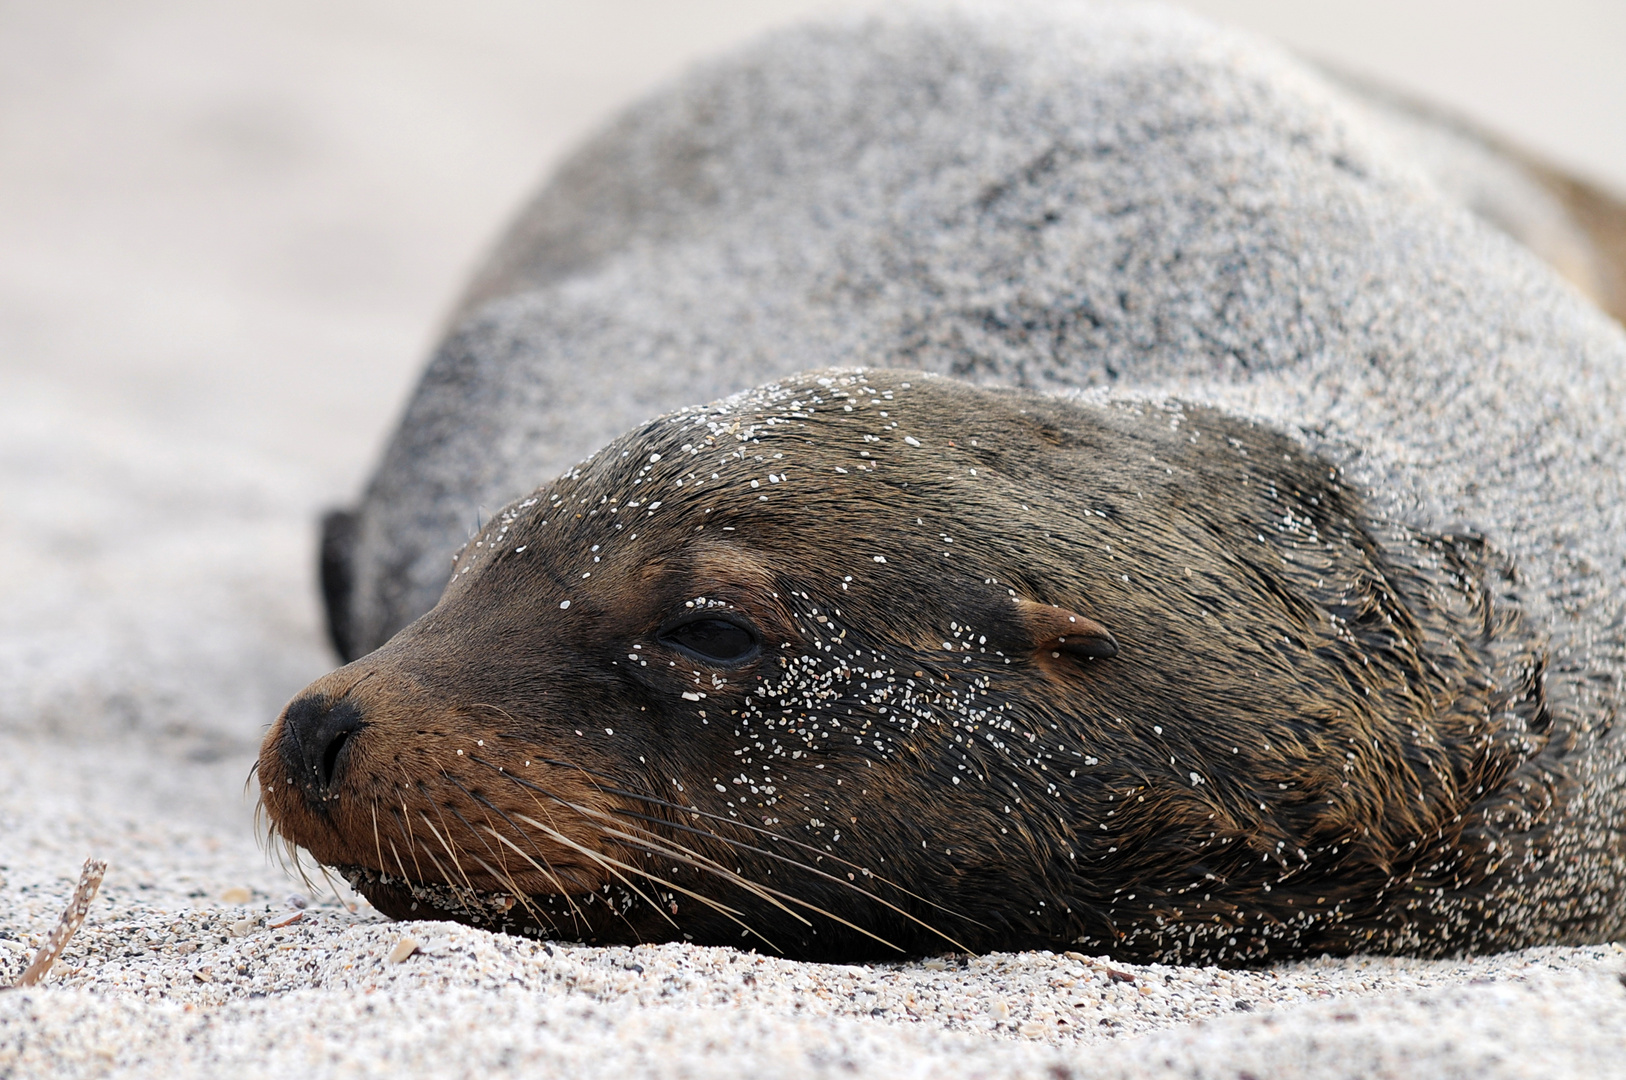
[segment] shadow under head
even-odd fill
[[[1520,619],[1511,568],[1476,535],[1433,535],[1372,517],[1328,463],[1288,436],[1208,408],[1159,401],[1069,401],[907,372],[818,371],[650,422],[496,516],[459,555],[441,603],[382,647],[307,687],[271,728],[258,769],[273,829],[344,874],[383,911],[598,942],[677,940],[750,946],[815,960],[1062,946],[1141,960],[1236,963],[1329,951],[1463,952],[1598,933],[1597,919],[1539,925],[1498,915],[1495,892],[1539,862],[1562,751],[1542,699],[1543,645]]]

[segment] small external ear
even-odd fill
[[[1015,602],[1019,617],[1026,626],[1035,652],[1064,653],[1075,657],[1099,659],[1111,658],[1118,654],[1118,644],[1108,629],[1099,623],[1069,610],[1018,597]]]

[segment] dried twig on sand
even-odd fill
[[[78,882],[65,910],[33,961],[12,986],[25,987],[37,984],[51,969],[83,922],[106,872],[107,864],[104,860],[89,859],[85,862]]]

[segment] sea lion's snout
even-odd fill
[[[274,829],[287,840],[308,849],[335,866],[353,860],[354,837],[359,827],[370,833],[369,808],[378,802],[378,739],[368,729],[400,722],[404,712],[393,694],[366,691],[377,673],[375,660],[368,660],[337,670],[311,683],[287,704],[266,735],[257,764],[262,803]]]
[[[324,693],[301,695],[288,705],[282,717],[282,732],[276,748],[289,777],[312,808],[318,808],[332,797],[353,738],[365,728],[362,711],[352,699],[335,699]]]
[[[545,720],[520,718],[519,709],[479,703],[485,693],[459,694],[458,669],[435,669],[436,644],[408,631],[389,646],[317,680],[290,701],[267,734],[257,767],[265,813],[276,834],[347,878],[381,910],[395,917],[454,917],[503,921],[514,906],[532,895],[587,897],[602,887],[615,858],[615,842],[602,835],[613,807],[602,786],[577,769],[540,752],[535,739]],[[530,923],[559,933],[548,912],[531,911]],[[567,921],[574,901],[561,901]]]

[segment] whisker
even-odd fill
[[[907,952],[903,948],[867,929],[852,922],[809,901],[759,883],[751,883],[751,891],[760,893],[765,892],[830,919],[900,953]],[[746,882],[737,875],[724,872],[724,876],[741,884]],[[812,924],[800,916],[794,916],[807,925]],[[645,849],[660,853],[654,849],[646,847]],[[635,838],[628,837],[627,839],[637,842]]]
[[[777,840],[861,873],[872,880],[885,884],[912,899],[979,926],[985,925],[972,918],[915,893],[861,865],[829,852],[823,852],[812,845],[789,836],[743,821],[669,801],[660,797],[610,786],[611,778],[573,762],[538,757],[531,759],[541,763],[578,772],[592,781],[597,789],[605,793],[634,799],[682,814],[698,815],[710,820],[735,827]],[[649,821],[672,825],[698,835],[709,836],[736,846],[741,842],[712,831],[700,830],[658,818],[644,817]],[[529,782],[487,761],[470,756],[473,760],[492,768],[522,784]],[[791,861],[792,865],[803,866],[807,865]],[[748,846],[747,850],[762,851]]]
[[[471,894],[479,894],[463,869],[455,851],[446,839],[421,810],[419,816],[435,837],[441,844]],[[440,869],[438,862],[434,857],[433,852],[426,848],[425,852],[437,865],[437,869]],[[434,806],[439,814],[439,805],[428,799],[433,807]],[[453,883],[448,879],[448,885]]]
[[[377,804],[376,800],[370,802],[370,808],[372,823],[372,828],[379,868],[382,872],[385,864],[382,855],[382,847],[378,823]]]
[[[612,869],[612,872],[622,885],[651,907],[658,911],[660,910],[658,905],[640,890],[630,881]],[[636,933],[636,929],[626,915],[624,910],[616,910],[616,914]],[[508,841],[493,829],[487,829],[500,840]],[[511,842],[507,842],[512,846]]]
[[[973,919],[919,895],[861,865],[829,852],[820,851],[815,846],[790,836],[721,815],[676,804],[660,798],[620,789],[603,788],[604,792],[634,799],[685,814],[698,814],[707,819],[734,826],[787,844],[861,873],[872,880],[887,885],[908,897],[937,908],[945,913],[976,923]],[[714,835],[730,844],[744,843],[712,832],[702,832],[703,835]],[[782,859],[786,857],[752,846],[748,849]],[[672,823],[677,827],[692,831],[700,831],[678,823]],[[802,867],[807,864],[793,863]],[[645,818],[660,821],[664,819]]]
[[[512,826],[514,826],[517,834],[524,835],[524,830],[520,829],[507,814],[500,809],[496,807],[487,800],[470,792],[465,787],[463,789],[470,798],[475,800],[488,807],[494,811]],[[642,892],[638,890],[628,882],[622,879],[624,884],[642,898],[676,929],[677,925],[676,923],[659,904],[644,896]],[[524,857],[534,865],[534,862],[507,839],[494,829],[488,828],[489,832],[500,841],[512,847]],[[566,896],[568,901],[570,897],[562,888],[560,890],[561,894]],[[645,877],[651,876],[645,871],[639,870],[638,872],[644,874]],[[531,795],[532,801],[537,802],[534,795]],[[553,831],[554,835],[559,835],[556,829]],[[462,788],[462,784],[457,785]],[[553,877],[550,873],[549,878]],[[539,807],[542,804],[538,803]],[[555,879],[555,884],[558,884]],[[505,772],[503,775],[507,775]],[[537,853],[540,855],[540,851]],[[651,880],[655,880],[653,877]],[[455,779],[453,782],[456,783]]]
[[[578,906],[568,890],[564,886],[543,853],[533,843],[538,858],[549,865],[543,872],[556,887],[559,895],[563,896],[572,909],[572,917],[577,923],[578,927],[590,924],[585,913]],[[472,800],[495,812],[514,828],[516,835],[526,836],[525,830],[521,828],[500,809],[485,799],[472,792],[453,777],[447,775],[446,779],[457,787]],[[543,870],[533,859],[523,853],[519,852],[531,865]],[[573,883],[580,889],[585,889],[585,883],[572,877]],[[506,839],[493,829],[492,834],[507,843]],[[532,802],[538,801],[532,796]]]
[[[905,950],[881,937],[808,901],[793,897],[772,888],[753,881],[716,863],[709,859],[696,853],[697,858],[706,860],[700,862],[678,855],[671,850],[668,842],[658,836],[651,841],[619,831],[613,831],[601,825],[599,831],[630,841],[642,850],[652,854],[663,855],[667,858],[686,863],[700,870],[711,873],[739,886],[774,905],[806,925],[812,925],[806,919],[787,908],[775,898],[780,898],[813,911],[873,939],[882,944],[901,952]],[[571,802],[537,787],[543,794],[587,817],[607,816],[598,811]],[[704,899],[689,891],[656,876],[648,871],[628,866],[631,871],[700,899]],[[498,769],[499,773],[518,783],[523,787],[530,786],[502,770]],[[562,841],[569,842],[563,835],[554,830],[550,830],[554,836]],[[766,942],[768,939],[747,925],[746,929],[750,931]],[[521,815],[521,819],[543,828],[547,828],[539,824]],[[655,842],[661,843],[661,847],[653,846]],[[489,766],[491,762],[480,762]],[[571,842],[573,847],[581,847]],[[772,946],[778,951],[777,946]]]
[[[504,872],[506,875],[506,866],[499,849],[493,849],[489,843],[482,838],[478,837],[479,830],[454,806],[447,805],[445,809],[451,813],[465,828],[471,835],[475,835],[498,862],[504,864]],[[443,777],[468,795],[467,789],[448,775]]]
[[[468,896],[460,895],[463,891],[441,865],[433,852],[425,845],[425,854],[435,866],[441,877],[453,894],[466,909],[475,909],[478,905],[478,892],[471,888],[467,890]]]
[[[907,897],[977,926],[987,928],[986,924],[920,895],[858,864],[829,852],[822,852],[813,845],[765,828],[721,815],[674,803],[659,797],[599,784],[599,789],[607,794],[618,795],[654,805],[682,814],[697,814],[709,820],[729,825],[782,842],[863,874],[867,878],[886,885]],[[664,824],[700,835],[711,836],[725,843],[759,853],[820,874],[824,873],[808,865],[767,850],[754,847],[712,831],[700,830],[679,823],[623,811],[626,815]],[[544,763],[575,769],[589,776],[598,775],[582,767],[570,763],[548,761]],[[922,923],[941,936],[942,932]],[[833,878],[836,883],[852,885]]]
[[[418,842],[412,830],[410,814],[403,797],[400,804],[401,810],[400,821],[407,844],[409,852],[413,855],[415,868],[417,872],[417,880],[422,880],[423,876],[421,866],[418,862],[416,850]],[[413,781],[403,765],[396,764],[407,787],[412,787]]]
[[[841,888],[856,892],[937,936],[955,948],[965,952],[973,951],[943,930],[870,891],[826,871],[789,857],[715,832],[628,811],[618,811],[619,816],[630,817],[673,828],[695,835],[709,837],[738,850],[748,851],[801,870]],[[898,947],[804,900],[790,896],[759,883],[747,883],[747,879],[724,869],[713,871],[753,891],[759,888],[849,926],[893,948]],[[500,773],[520,786],[531,788],[584,814],[600,814],[588,808],[574,805],[530,781],[499,769]],[[679,813],[693,813],[689,809],[657,798],[600,786],[599,790],[662,806]],[[728,822],[757,833],[781,840],[799,848],[817,853],[816,849],[776,833],[707,813],[708,818]],[[901,888],[849,861],[831,856],[832,861],[865,871],[866,875],[950,914],[957,914]],[[471,760],[495,768],[490,762],[471,756]],[[976,921],[960,915],[971,923]]]
[[[571,906],[574,918],[578,913],[582,916],[579,925],[586,923],[585,913],[581,913],[574,900],[558,879],[550,870],[539,864],[510,840],[495,830],[487,827],[488,831],[500,842],[511,847],[523,859],[552,882],[558,895],[563,896]],[[520,902],[525,905],[527,910],[535,914],[524,894],[519,893]],[[557,928],[552,919],[548,918],[547,923],[556,930]],[[540,916],[536,916],[539,922],[543,920]],[[513,886],[518,890],[517,883]]]
[[[507,883],[515,897],[536,920],[540,926],[544,922],[551,927],[555,926],[552,919],[544,919],[530,904],[528,895],[519,886],[507,868],[506,863],[499,851],[493,853],[502,867],[500,873],[470,851],[469,855],[482,865],[494,877]],[[451,813],[472,833],[478,836],[479,830],[454,807],[448,807]],[[472,799],[484,803],[453,777],[443,774],[444,778],[456,786]],[[499,839],[504,839],[487,822],[486,830]],[[566,895],[574,910],[574,903],[562,889],[560,895]],[[488,851],[492,851],[490,844],[481,838]],[[581,920],[585,922],[585,913]],[[534,866],[534,861],[527,859]]]
[[[389,843],[397,865],[400,871],[402,880],[410,882],[414,879],[406,871],[403,862],[395,845],[393,838],[389,838]]]
[[[418,857],[417,848],[419,842],[410,827],[410,820],[404,799],[398,808],[392,806],[389,811],[397,823],[398,833],[406,845],[414,863],[414,874],[408,874],[403,870],[403,878],[407,880],[423,880],[424,876]]]
[[[653,901],[646,896],[634,885],[619,873],[613,870],[612,874],[628,889],[653,908],[664,917],[671,921],[664,911]],[[488,807],[492,807],[490,803],[482,797],[476,795],[470,791],[454,778],[448,775],[446,779],[465,793],[470,799],[478,802]],[[617,913],[628,926],[636,931],[636,929],[626,915],[624,911],[618,911]],[[598,855],[589,855],[602,865],[608,866],[609,864],[603,862]],[[560,838],[564,835],[557,830],[553,830],[553,835]],[[491,829],[492,834],[502,840],[502,837],[493,829]],[[457,815],[468,826],[466,819],[462,819],[461,813]],[[523,832],[516,827],[516,832],[520,832],[523,836]],[[457,812],[454,808],[452,813],[457,814]],[[568,893],[564,895],[569,899]],[[514,823],[510,819],[510,824]],[[506,820],[506,815],[502,815],[504,816]]]
[[[811,926],[810,922],[775,899],[772,891],[712,858],[649,830],[640,830],[641,836],[623,832],[595,823],[601,834],[609,835],[638,844],[642,850],[668,858],[723,878],[756,895],[804,924]],[[596,817],[609,816],[584,806],[575,808],[585,815]],[[657,849],[654,844],[662,845]]]
[[[484,861],[477,854],[470,852],[468,856],[481,865],[494,878],[507,883],[513,895],[513,900],[521,905],[528,912],[539,927],[544,925],[556,930],[553,920],[544,918],[530,903],[527,894],[521,889],[505,868],[500,871]]]
[[[524,815],[516,815],[522,820],[550,834],[556,840],[578,851],[593,860],[620,867],[694,899],[720,912],[747,932],[757,937],[776,953],[782,951],[769,939],[743,920],[743,913],[716,900],[694,892],[640,868],[623,863],[586,848],[564,835]]]
[[[968,953],[974,951],[952,937],[948,933],[871,891],[814,866],[779,853],[712,832],[628,811],[617,811],[621,816],[635,818],[699,835],[713,838],[735,849],[750,852],[803,871],[837,886],[853,891],[901,916],[942,939],[959,950]],[[931,904],[950,914],[956,914],[940,905]],[[892,884],[876,875],[870,876],[887,884]],[[857,865],[838,859],[832,859],[849,866]],[[901,888],[897,890],[911,896],[915,895]],[[967,921],[976,923],[967,916],[959,916]],[[778,834],[768,833],[772,837],[778,838]]]
[[[317,889],[309,874],[302,858],[302,851],[291,839],[277,831],[274,824],[268,824],[266,840],[269,855],[283,872],[297,875],[306,892],[315,893]]]
[[[748,891],[756,892],[762,898],[800,921],[808,922],[798,914],[785,907],[766,892],[760,891],[755,883],[733,871],[728,870],[726,866],[707,856],[670,839],[648,831],[643,830],[648,837],[675,848],[686,857],[678,857],[676,861],[681,861],[727,878]],[[489,767],[495,767],[498,773],[523,789],[533,788],[561,805],[571,809],[583,816],[609,818],[604,813],[595,809],[574,803],[531,782],[524,781],[508,773],[503,769],[471,755],[471,760]],[[602,825],[595,825],[602,832],[608,832]],[[541,805],[532,793],[532,801]],[[668,857],[677,857],[674,853],[667,852]],[[624,834],[616,834],[628,839],[633,838]],[[485,800],[481,799],[487,805],[491,805]],[[498,813],[503,814],[499,808]]]
[[[245,778],[243,790],[244,796],[248,793],[249,785],[257,780],[260,762],[257,757],[250,767]],[[256,797],[256,802],[253,819],[257,829],[265,813],[263,794]]]
[[[328,890],[340,907],[348,908],[348,905],[344,902],[337,889],[337,884],[325,866],[318,865],[324,884],[327,886]]]

